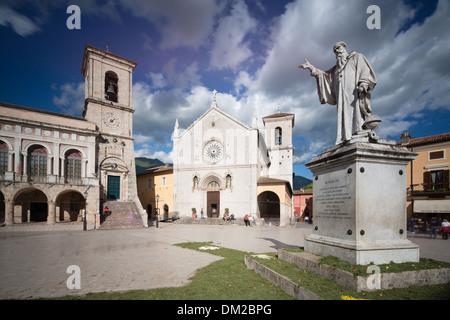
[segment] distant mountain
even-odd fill
[[[310,179],[308,179],[302,176],[294,176],[293,186],[294,190],[299,190],[300,188],[304,188],[312,183],[312,180]]]
[[[154,159],[142,157],[137,157],[136,159],[135,157],[136,174],[142,173],[146,171],[146,169],[153,168],[151,167],[161,166],[166,164],[157,159]]]

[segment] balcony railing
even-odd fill
[[[59,184],[80,185],[99,185],[99,179],[94,177],[80,178],[73,178],[59,177],[55,175],[41,176],[35,176],[19,175],[12,172],[8,172],[4,174],[0,174],[0,181],[20,182],[39,183]]]

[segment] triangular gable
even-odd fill
[[[250,130],[250,127],[246,125],[238,120],[234,118],[222,110],[216,107],[210,107],[207,111],[196,120],[185,130],[181,133],[179,137],[181,137],[187,132],[191,130],[198,122],[203,120],[207,115],[213,112],[217,112],[219,114],[223,116],[244,129],[245,130]]]

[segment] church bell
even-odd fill
[[[113,84],[110,83],[108,86],[107,91],[107,93],[111,93],[113,94],[117,93],[115,92]]]

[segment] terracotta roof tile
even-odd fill
[[[450,141],[450,132],[446,133],[445,133],[429,136],[417,138],[410,138],[410,140],[408,144],[403,144],[404,145],[402,146],[410,147],[438,143],[448,141]],[[401,141],[400,141],[396,143],[399,145],[402,145]]]

